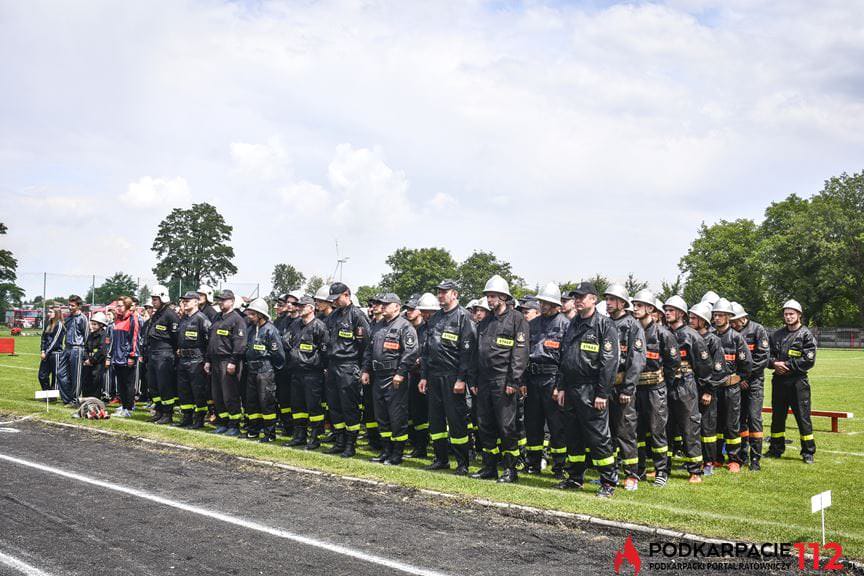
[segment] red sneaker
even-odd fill
[[[740,471],[740,464],[736,462],[730,462],[728,465],[728,469],[730,473],[739,473]]]

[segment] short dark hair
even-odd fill
[[[79,306],[83,305],[83,301],[81,297],[73,294],[68,298],[68,302],[71,304],[73,303]]]

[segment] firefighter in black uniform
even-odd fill
[[[288,446],[304,446],[308,450],[317,450],[320,446],[320,437],[323,431],[324,415],[322,404],[324,395],[324,370],[327,364],[329,333],[323,321],[315,316],[315,301],[310,296],[301,296],[294,305],[300,315],[292,325],[292,329],[297,329],[292,339],[290,354],[292,386],[291,397],[294,422],[294,437]]]
[[[277,399],[279,418],[278,425],[286,437],[294,434],[294,421],[291,394],[291,387],[292,378],[291,374],[292,364],[291,350],[292,346],[292,333],[289,329],[297,320],[294,310],[298,297],[294,294],[283,294],[277,298],[276,307],[277,317],[272,323],[280,334],[286,358],[286,363],[282,368],[276,371]]]
[[[571,293],[574,297],[577,313],[570,325],[562,343],[562,357],[557,398],[565,413],[568,455],[568,478],[557,485],[562,489],[579,489],[583,486],[586,466],[586,454],[589,449],[594,466],[599,469],[601,486],[597,497],[609,498],[613,495],[618,477],[609,422],[609,399],[614,392],[614,383],[620,355],[618,334],[614,321],[596,311],[598,294],[593,284],[582,282]]]
[[[764,371],[769,361],[769,336],[767,330],[760,324],[750,319],[746,311],[740,304],[733,302],[732,306],[735,313],[732,319],[733,328],[740,333],[750,351],[752,362],[752,371],[749,379],[741,382],[741,425],[742,449],[740,455],[743,463],[748,461],[747,443],[749,445],[749,462],[750,470],[756,472],[762,468],[760,463],[763,447],[763,431],[762,412],[764,396]]]
[[[667,383],[672,384],[675,372],[681,367],[676,337],[654,319],[656,308],[656,298],[650,290],[644,289],[636,293],[632,300],[634,308],[634,316],[640,323],[643,328],[646,363],[639,377],[636,394],[636,406],[638,422],[637,432],[639,455],[639,464],[638,471],[641,477],[645,475],[647,455],[649,446],[654,467],[654,486],[662,488],[667,484],[669,472],[667,453],[669,448],[666,430],[668,416]]]
[[[150,319],[145,336],[146,341],[148,381],[154,406],[154,413],[150,421],[161,425],[172,424],[174,405],[177,399],[175,364],[178,341],[179,315],[171,308],[167,287],[156,285],[151,294],[154,311]]]
[[[375,415],[376,406],[373,393],[373,386],[370,379],[370,384],[360,386],[362,394],[360,409],[362,414],[361,421],[366,433],[369,449],[375,452],[380,452],[383,446],[378,422]],[[383,323],[383,303],[381,299],[384,293],[378,293],[371,297],[367,301],[369,313],[369,341],[371,342],[375,332]]]
[[[637,431],[638,419],[635,399],[638,382],[646,361],[644,344],[645,336],[641,324],[625,310],[631,306],[629,295],[623,285],[613,284],[603,293],[607,306],[607,312],[615,322],[619,337],[619,361],[613,393],[610,399],[610,425],[618,458],[627,477],[624,484],[625,490],[634,491],[638,489],[638,462]]]
[[[559,287],[554,283],[548,283],[536,297],[540,304],[542,314],[529,322],[530,341],[529,364],[525,380],[527,391],[525,399],[525,412],[527,472],[531,474],[540,474],[544,447],[544,429],[548,427],[549,433],[548,458],[554,475],[562,480],[567,451],[564,424],[564,415],[554,396],[556,382],[560,363],[561,343],[571,321],[561,312],[561,297]]]
[[[668,397],[669,417],[667,425],[667,436],[674,437],[669,428],[677,430],[681,437],[685,466],[690,475],[689,483],[702,483],[702,458],[700,437],[701,419],[698,404],[698,390],[697,379],[704,379],[710,374],[711,368],[710,356],[703,338],[684,321],[689,317],[686,303],[679,295],[673,295],[664,304],[664,310],[669,328],[677,339],[681,363],[668,389]]]
[[[721,341],[724,357],[724,368],[723,379],[717,390],[718,406],[718,455],[722,454],[724,441],[729,471],[733,473],[740,472],[741,459],[740,454],[741,443],[740,428],[740,382],[747,381],[750,377],[752,366],[752,359],[746,343],[738,332],[731,327],[730,321],[734,314],[731,304],[726,298],[720,298],[713,306],[713,319],[716,333]]]
[[[426,319],[440,307],[435,296],[430,293],[425,293],[421,296],[415,295],[405,303],[405,317],[414,327],[417,333],[418,353],[409,373],[409,440],[413,448],[412,452],[405,457],[411,458],[426,458],[428,449],[428,404],[426,395],[421,393],[418,388],[421,375],[421,357],[425,342],[427,323]]]
[[[105,314],[100,311],[92,315],[86,350],[86,357],[83,363],[82,376],[82,395],[86,397],[109,396],[111,387],[107,385],[104,366],[106,355],[106,347],[104,341],[107,335],[108,320]]]
[[[453,280],[445,279],[436,286],[440,309],[429,317],[421,360],[421,377],[417,389],[428,397],[429,437],[433,444],[434,458],[427,470],[440,470],[449,469],[449,451],[453,452],[457,465],[455,474],[463,476],[468,474],[468,455],[469,451],[467,389],[475,380],[476,329],[468,311],[459,304],[459,285]]]
[[[382,444],[382,451],[372,461],[395,465],[402,464],[405,443],[408,438],[408,420],[409,374],[419,354],[416,330],[406,319],[400,316],[401,300],[395,293],[385,293],[380,298],[382,305],[382,320],[365,351],[361,383],[368,386],[372,382],[373,399],[375,404],[375,411]]]
[[[698,379],[699,397],[699,406],[701,421],[701,435],[703,462],[702,470],[704,476],[711,476],[715,467],[722,467],[718,453],[718,388],[724,385],[726,379],[724,354],[722,342],[716,332],[711,331],[712,327],[711,323],[713,310],[712,305],[706,301],[695,304],[691,307],[689,312],[690,326],[702,336],[707,348],[712,368],[708,376]]]
[[[242,414],[240,396],[239,379],[246,346],[246,322],[239,312],[234,308],[235,296],[231,290],[223,290],[217,298],[221,310],[215,317],[211,325],[205,370],[211,377],[211,390],[218,425],[214,433],[230,436],[240,436],[239,425]]]
[[[330,338],[326,390],[331,422],[336,434],[334,445],[328,452],[347,458],[354,456],[360,427],[361,417],[360,405],[361,401],[360,364],[368,341],[370,328],[367,318],[351,301],[349,288],[340,281],[331,285],[329,292],[334,309],[326,320]]]
[[[209,396],[209,380],[202,369],[207,351],[211,323],[199,308],[199,293],[190,290],[180,299],[184,314],[179,323],[178,334],[177,387],[181,412],[183,416],[177,427],[203,428],[206,414],[208,409],[207,404]]]
[[[270,320],[269,306],[263,298],[256,298],[247,305],[245,313],[249,323],[244,368],[247,372],[247,386],[246,407],[249,420],[246,436],[250,439],[255,439],[261,436],[260,442],[267,443],[276,439],[275,433],[277,416],[275,372],[284,367],[286,359],[281,336]]]
[[[522,314],[513,308],[509,285],[501,276],[495,275],[485,285],[484,292],[492,312],[477,326],[477,378],[472,390],[478,405],[478,421],[481,441],[483,448],[483,467],[471,477],[481,479],[496,479],[500,482],[516,482],[518,478],[516,467],[519,456],[518,395],[529,358],[529,327]],[[503,475],[498,479],[498,460],[499,450],[502,457]]]
[[[787,412],[791,407],[799,429],[802,459],[807,464],[813,464],[816,447],[811,420],[811,396],[808,372],[815,364],[817,349],[817,341],[808,328],[802,325],[801,318],[803,313],[801,305],[796,300],[788,300],[783,307],[784,327],[774,332],[769,339],[770,354],[769,367],[775,371],[772,380],[772,411],[771,438],[768,457],[780,458],[785,450],[785,427]]]
[[[199,304],[198,309],[211,323],[219,311],[214,304],[213,289],[206,285],[200,285],[197,291],[199,298]]]

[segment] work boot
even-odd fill
[[[172,424],[179,428],[187,428],[192,426],[193,422],[193,411],[182,411],[182,419],[178,423]]]
[[[337,437],[337,431],[334,429],[330,429],[330,430],[321,440],[321,442],[326,443],[332,443],[336,441]]]
[[[320,447],[321,443],[319,439],[320,429],[318,428],[312,428],[305,449],[308,450],[316,450]]]
[[[391,443],[391,448],[389,457],[384,463],[388,465],[392,465],[396,466],[400,465],[403,461],[404,441],[395,441]]]
[[[227,426],[228,430],[223,434],[228,437],[236,437],[240,436],[239,424],[235,421],[233,421]]]
[[[275,426],[266,426],[263,431],[262,437],[259,441],[259,443],[268,443],[273,442],[276,438],[276,431]]]
[[[563,480],[555,485],[555,488],[562,490],[582,490],[584,481],[585,480],[568,477]]]
[[[173,408],[163,409],[162,417],[155,423],[158,425],[168,425],[172,424],[173,420]]]
[[[483,451],[483,465],[479,471],[471,475],[471,478],[476,479],[486,479],[497,480],[498,476],[497,465],[497,459],[494,454]]]
[[[518,476],[516,468],[516,457],[506,453],[503,458],[503,472],[497,480],[500,483],[516,483],[518,480]]]
[[[163,418],[162,407],[158,405],[153,408],[153,413],[147,421],[151,423],[156,423]]]
[[[299,426],[295,428],[295,432],[293,438],[287,445],[292,447],[305,446],[307,442],[307,431],[305,427],[299,427]]]
[[[447,442],[446,440],[437,440],[433,443],[434,455],[433,462],[424,468],[427,470],[449,470],[449,452]]]
[[[428,457],[428,430],[415,430],[412,440],[413,451],[405,457],[407,458],[422,458],[424,459]]]
[[[342,430],[334,431],[335,438],[334,436],[333,445],[330,449],[326,450],[326,454],[341,454],[345,450],[346,444],[346,431]]]
[[[383,443],[382,438],[380,432],[377,428],[372,428],[367,430],[366,434],[370,451],[379,451],[383,450]]]
[[[760,459],[758,458],[752,458],[749,467],[750,471],[755,472],[759,472],[761,469]]]
[[[358,431],[347,431],[344,451],[339,455],[343,458],[349,458],[353,457],[356,453],[356,446],[358,434]]]
[[[535,451],[531,450],[533,451],[528,452],[527,459],[527,464],[526,471],[528,474],[537,475],[541,474],[542,470],[542,451]]]
[[[215,434],[225,434],[228,430],[229,429],[227,425],[227,423],[221,422],[220,422],[214,431]]]
[[[613,497],[614,491],[614,486],[607,484],[601,484],[601,488],[596,495],[599,498],[609,499]]]
[[[565,477],[565,466],[566,456],[559,454],[555,454],[552,458],[553,462],[552,466],[552,470],[553,476],[557,479],[563,480]]]
[[[811,454],[805,454],[801,456],[804,463],[809,465],[814,464],[814,456]]]
[[[383,438],[381,441],[382,445],[382,449],[380,453],[376,456],[370,459],[373,462],[384,463],[390,458],[392,449],[392,441],[388,438]]]

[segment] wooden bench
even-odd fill
[[[839,432],[839,419],[850,419],[854,418],[854,413],[848,412],[831,411],[811,410],[811,416],[827,417],[831,418],[832,423],[832,427],[831,431],[835,433]],[[773,409],[770,407],[762,407],[762,413],[773,413]],[[788,414],[792,415],[793,411],[789,409]]]

